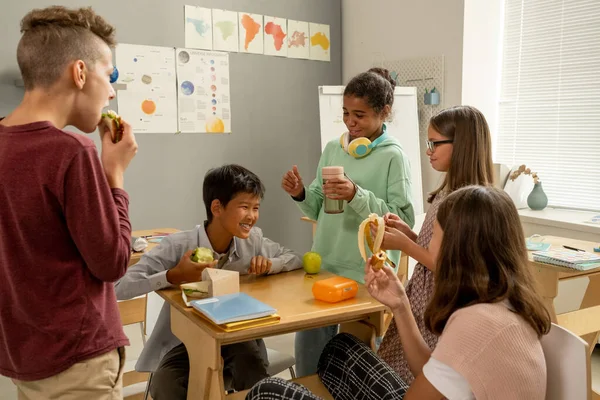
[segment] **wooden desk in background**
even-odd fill
[[[142,230],[132,231],[132,236],[136,237],[147,236],[153,235],[159,233],[175,233],[180,230],[173,228],[157,228],[159,229],[146,230]],[[142,255],[158,245],[158,243],[152,243],[150,241],[148,247],[141,252],[132,252],[129,263],[129,267],[135,264],[141,259]]]
[[[588,342],[590,352],[592,352],[600,334],[600,268],[584,271],[579,271],[569,268],[545,264],[533,261],[532,252],[529,252],[529,259],[538,282],[540,290],[546,306],[550,313],[553,321],[564,327]],[[554,306],[554,300],[558,293],[558,282],[577,278],[589,278],[589,283],[581,304],[578,310],[557,315]],[[596,243],[544,235],[543,242],[548,243],[557,248],[565,245],[592,252]]]
[[[190,364],[190,375],[187,399],[225,399],[225,391],[223,377],[223,365],[219,348],[224,345],[337,324],[343,324],[341,330],[354,333],[367,330],[371,333],[370,337],[381,334],[385,307],[370,296],[363,285],[359,285],[359,292],[354,299],[334,304],[330,304],[314,300],[312,293],[312,286],[315,281],[332,276],[329,272],[322,272],[315,276],[306,275],[302,270],[251,279],[246,276],[241,277],[240,290],[275,308],[282,319],[278,324],[235,332],[226,333],[196,314],[183,303],[180,289],[167,289],[156,292],[171,306],[171,330],[184,343],[189,354]],[[245,393],[241,392],[232,396],[237,399]]]

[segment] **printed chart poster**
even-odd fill
[[[212,19],[212,9],[186,5],[184,9],[185,19],[185,46],[188,48],[194,48],[212,50],[213,42]]]
[[[238,28],[238,12],[216,9],[212,9],[213,27],[213,49],[216,50],[230,52],[238,52],[238,41],[239,37]]]
[[[240,52],[256,54],[263,54],[264,50],[263,41],[263,15],[245,13],[239,12],[239,33],[240,37],[239,41],[240,47]]]
[[[284,57],[287,56],[287,48],[286,44],[287,30],[287,21],[283,18],[264,16],[264,55],[280,56]]]
[[[177,133],[177,104],[175,58],[173,48],[124,44],[119,44],[116,49],[116,64],[119,70],[119,76],[117,83],[127,84],[127,89],[118,92],[118,112],[124,120],[131,124],[134,133]]]
[[[310,60],[326,61],[330,61],[330,29],[329,25],[311,23],[309,24],[310,32]]]
[[[178,113],[179,131],[186,133],[231,133],[230,87],[229,74],[229,53],[188,49],[176,49],[177,74],[178,82]]]
[[[287,37],[288,54],[286,55],[290,58],[305,59],[310,59],[309,34],[309,23],[300,21],[288,20],[287,31],[288,36]]]

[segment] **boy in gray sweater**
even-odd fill
[[[261,230],[253,225],[258,221],[260,202],[266,191],[258,176],[243,167],[236,165],[226,165],[212,170],[206,174],[203,185],[203,199],[206,207],[207,221],[191,230],[177,233],[165,237],[157,247],[144,255],[138,263],[129,268],[125,276],[116,283],[115,288],[118,300],[125,300],[154,291],[188,282],[200,281],[203,269],[212,267],[238,271],[242,274],[273,274],[300,268],[302,264],[300,257],[291,251],[264,237]],[[142,352],[136,366],[137,371],[153,371],[150,387],[150,394],[154,400],[177,400],[186,398],[189,372],[189,358],[184,345],[170,330],[170,307],[165,303],[161,310],[155,327]],[[268,376],[267,371],[268,361],[263,340],[259,339],[241,343],[223,346],[221,352],[224,362],[224,373],[226,381],[231,379],[231,388],[238,391],[250,388],[257,382]],[[197,246],[212,249],[215,262],[203,264],[191,262],[191,253]]]

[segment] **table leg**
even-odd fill
[[[588,277],[589,283],[586,290],[584,297],[581,304],[580,309],[583,309],[600,305],[600,275],[593,275]],[[590,355],[594,349],[600,335],[600,332],[594,332],[580,337],[588,343],[589,347]]]
[[[552,322],[557,323],[557,318],[554,304],[554,300],[558,293],[558,286],[559,276],[557,272],[549,268],[539,267],[534,266],[533,272],[538,285],[538,290],[548,311],[549,311]]]
[[[383,312],[378,312],[370,315],[364,320],[360,321],[344,323],[340,324],[340,333],[349,333],[357,337],[371,347],[374,352],[376,349],[375,340],[376,336],[382,336],[384,332],[385,324]]]
[[[220,343],[202,329],[195,324],[185,315],[173,307],[171,307],[171,327],[172,331],[185,345],[189,356],[190,364],[190,374],[187,397],[188,400],[210,400],[223,399],[225,395],[223,376],[223,366],[220,349]]]

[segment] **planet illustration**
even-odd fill
[[[190,57],[189,53],[185,51],[181,51],[180,53],[179,51],[178,58],[179,62],[183,63],[184,64],[190,61]]]
[[[211,101],[213,105],[216,105],[217,103],[216,99],[212,99]]]
[[[119,76],[119,72],[117,68],[118,67],[113,67],[113,71],[110,76],[110,82],[111,84],[116,82],[117,81]]]
[[[209,133],[223,133],[225,130],[224,123],[220,118],[216,117],[212,117],[211,119],[207,121],[206,126],[206,131]]]
[[[194,88],[195,90],[193,83],[189,81],[183,81],[180,86],[182,93],[187,96],[188,96],[194,93]]]
[[[152,77],[148,75],[143,75],[141,79],[142,82],[146,84],[151,84],[152,82]]]
[[[213,92],[216,91],[217,87],[215,85],[211,85],[211,89]]]
[[[145,114],[150,115],[154,114],[156,110],[156,104],[154,101],[147,99],[142,102],[141,107],[142,110]]]

